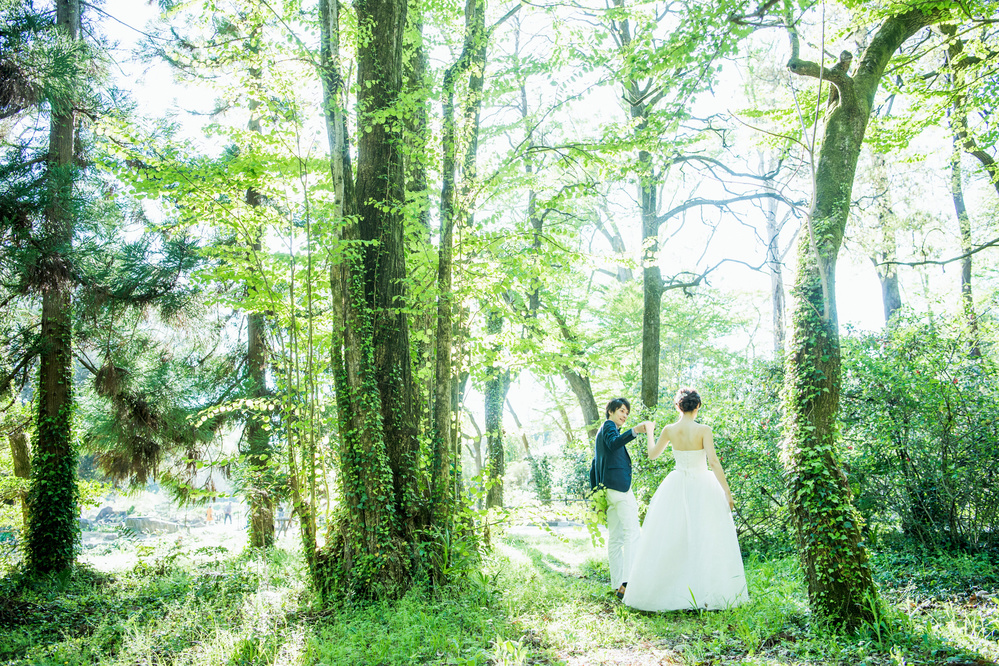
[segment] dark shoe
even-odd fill
[[[627,581],[619,587],[615,594],[619,600],[623,600],[627,585]]]

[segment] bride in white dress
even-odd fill
[[[639,546],[629,577],[623,601],[628,606],[647,611],[690,609],[721,609],[747,602],[749,598],[741,554],[731,513],[734,503],[723,470],[715,452],[711,428],[694,421],[702,400],[694,389],[681,389],[676,395],[676,406],[681,415],[675,423],[663,429],[655,446],[649,436],[648,453],[649,459],[656,459],[671,442],[677,467],[661,482],[649,505],[643,525]]]

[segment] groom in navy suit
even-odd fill
[[[635,435],[645,433],[650,435],[654,426],[651,422],[644,422],[623,433],[619,432],[630,412],[630,404],[626,398],[616,398],[608,403],[605,412],[606,419],[597,434],[595,442],[595,455],[590,474],[591,490],[603,486],[607,490],[608,556],[612,587],[616,590],[617,596],[622,599],[640,535],[637,501],[631,488],[632,469],[630,456],[625,445],[635,439]]]

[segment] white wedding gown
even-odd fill
[[[707,465],[705,450],[673,451],[676,467],[661,483],[650,504],[644,521],[639,545],[623,600],[626,605],[645,611],[658,611],[699,608],[704,609],[720,609],[734,606],[749,600],[743,564],[734,524],[723,489]]]

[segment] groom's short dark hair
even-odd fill
[[[617,411],[622,406],[626,407],[630,414],[630,402],[625,398],[615,398],[608,403],[605,412],[605,418],[609,418],[610,414]]]

